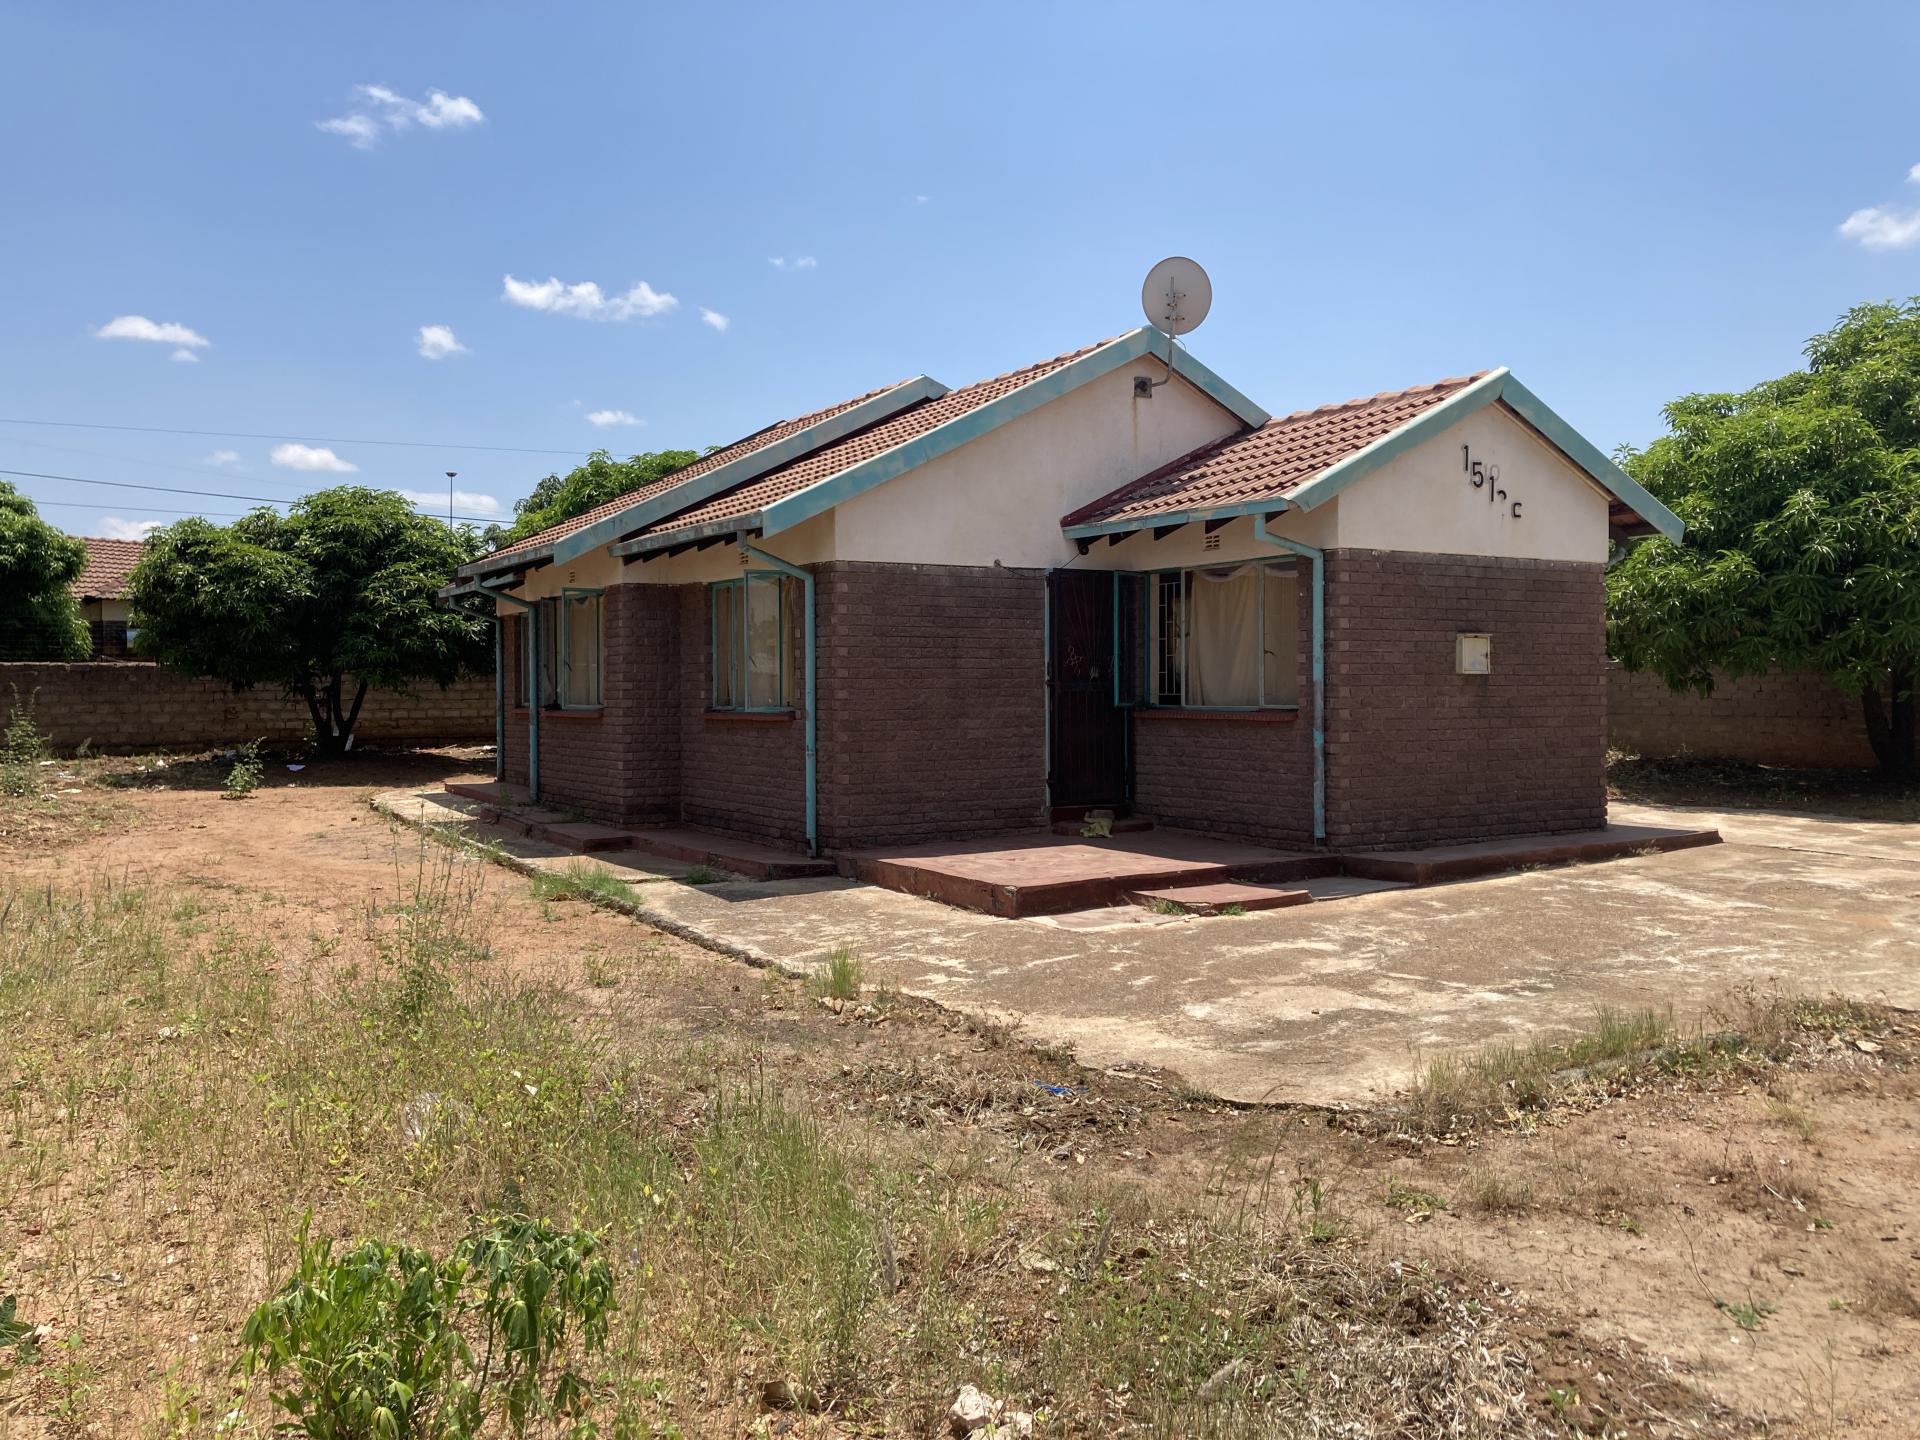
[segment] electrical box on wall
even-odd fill
[[[1456,673],[1468,675],[1484,675],[1491,673],[1491,634],[1462,632],[1456,635]]]

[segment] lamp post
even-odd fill
[[[449,483],[449,498],[448,521],[450,531],[454,526],[454,491],[453,484],[458,472],[449,471],[444,473]]]

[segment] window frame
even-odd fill
[[[772,571],[752,571],[708,584],[709,632],[709,712],[729,714],[790,714],[794,712],[788,660],[789,640],[788,577]],[[749,683],[748,662],[752,598],[748,587],[759,583],[773,587],[775,608],[775,703],[753,704]],[[719,598],[721,591],[732,593],[730,624],[732,648],[731,684],[732,702],[723,704],[720,697],[721,664]]]
[[[560,640],[559,663],[556,670],[556,706],[551,708],[574,711],[600,710],[603,706],[604,620],[603,590],[599,588],[564,587],[557,598],[559,605],[556,629]],[[572,677],[573,651],[569,609],[574,602],[582,599],[591,601],[593,644],[594,648],[591,699],[582,701],[569,701],[568,694]]]
[[[536,707],[547,712],[595,713],[604,707],[604,592],[601,588],[565,587],[556,595],[541,597],[522,616],[520,663],[516,667],[516,708]],[[569,701],[567,697],[573,656],[567,607],[575,600],[586,596],[592,599],[594,645],[595,649],[592,695],[588,701]],[[554,683],[549,694],[535,665],[533,638],[537,633],[541,638],[540,655],[543,668],[550,668]]]
[[[1293,561],[1259,559],[1203,565],[1168,566],[1145,571],[1118,572],[1142,577],[1143,614],[1140,637],[1140,707],[1152,709],[1226,712],[1299,711],[1300,699],[1270,702],[1266,698],[1266,609],[1264,588],[1257,605],[1256,648],[1260,700],[1254,704],[1191,703],[1190,682],[1193,572],[1253,565],[1259,572],[1288,576],[1297,586],[1300,567]],[[1161,700],[1158,679],[1162,581],[1169,576],[1176,577],[1180,608],[1178,638],[1180,649],[1179,700]],[[1299,661],[1297,601],[1294,652],[1296,671]],[[1120,630],[1116,612],[1115,663],[1119,663]]]

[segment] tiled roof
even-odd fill
[[[948,392],[939,398],[927,400],[821,449],[648,526],[642,534],[659,534],[755,514],[772,504],[912,440],[1114,342],[1108,339],[1024,368]]]
[[[746,456],[909,382],[901,381],[802,416],[781,421],[698,459],[685,468],[483,557],[486,562],[547,546],[574,533],[739,458]]]
[[[73,594],[80,598],[119,599],[125,596],[131,571],[142,556],[144,544],[139,541],[86,537],[78,537],[87,550],[86,568],[71,586]]]
[[[1216,441],[1116,490],[1063,518],[1063,527],[1135,520],[1283,496],[1482,378],[1487,371],[1274,418],[1261,427]]]

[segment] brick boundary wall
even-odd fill
[[[262,738],[272,744],[300,743],[311,735],[311,718],[303,702],[266,687],[238,693],[217,682],[188,677],[147,662],[0,663],[0,713],[11,716],[13,686],[24,699],[32,695],[36,723],[58,750],[69,751],[83,744],[104,753],[135,753],[153,750],[193,751]],[[494,728],[494,689],[491,675],[459,681],[444,691],[430,681],[406,693],[370,691],[356,729],[359,741],[384,743],[492,739]]]
[[[1336,849],[1410,845],[1599,827],[1605,822],[1606,686],[1603,570],[1600,564],[1332,548],[1327,554],[1328,840]],[[1492,673],[1481,676],[1455,674],[1455,635],[1461,631],[1492,634]]]
[[[1816,673],[1780,671],[1718,682],[1711,695],[1672,691],[1656,674],[1629,672],[1615,665],[1608,674],[1608,737],[1614,749],[1652,757],[1687,756],[1806,768],[1871,769],[1876,764],[1867,738],[1860,701]]]

